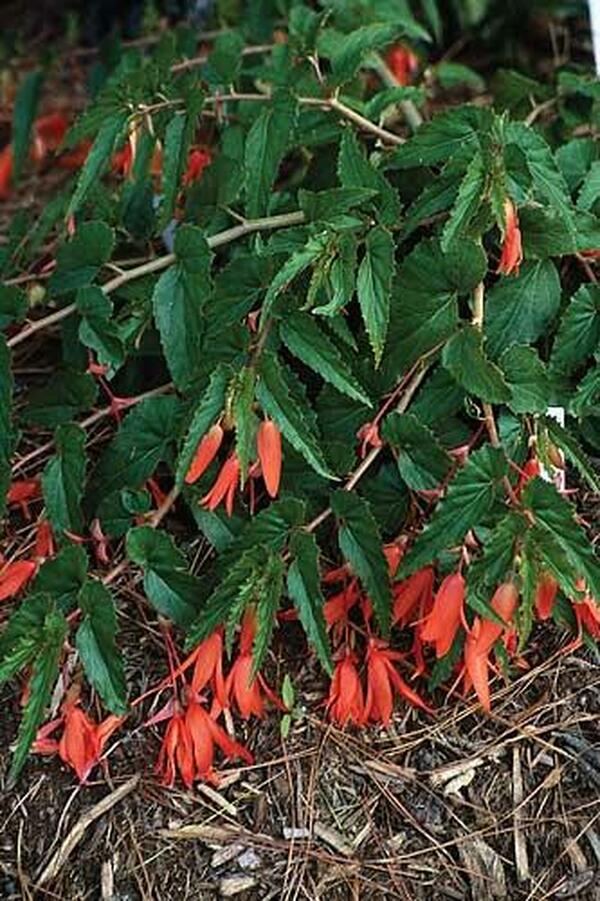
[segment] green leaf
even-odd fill
[[[375,168],[367,159],[365,152],[352,130],[348,129],[344,133],[341,141],[338,162],[338,174],[341,184],[346,188],[362,188],[371,189],[377,192],[379,196],[377,203],[381,225],[396,226],[400,218],[400,204],[395,190],[382,173]]]
[[[551,256],[563,256],[596,249],[600,246],[600,220],[594,215],[581,211],[574,211],[576,230],[575,236],[566,230],[562,218],[539,206],[522,207],[519,212],[525,259],[545,259]]]
[[[323,613],[324,599],[321,589],[318,557],[319,551],[314,535],[300,531],[294,534],[290,548],[292,560],[287,573],[287,591],[295,607],[309,642],[315,650],[322,665],[328,674],[332,674],[333,666],[327,632],[326,622]]]
[[[58,672],[58,667],[64,640],[68,631],[67,622],[61,614],[49,611],[45,619],[41,643],[33,664],[29,685],[29,696],[23,712],[14,753],[9,774],[9,783],[13,785],[21,771],[32,743],[44,716]]]
[[[256,373],[252,365],[243,368],[236,378],[234,397],[232,408],[233,418],[235,423],[236,439],[236,451],[240,461],[241,481],[243,487],[251,458],[255,457],[255,438],[258,425],[258,420],[253,409],[255,394]]]
[[[26,293],[21,289],[16,286],[12,286],[0,284],[0,330],[13,323],[21,323],[25,318],[28,308],[28,301]]]
[[[552,349],[551,364],[554,369],[568,373],[582,366],[587,358],[596,351],[600,343],[600,286],[591,284],[581,286],[570,300],[562,316]]]
[[[225,407],[228,388],[233,375],[232,369],[220,363],[213,372],[205,392],[195,408],[179,455],[176,474],[176,487],[181,487],[193,459],[199,443],[206,433],[222,414]]]
[[[57,370],[49,379],[47,383],[41,387],[32,391],[28,403],[23,412],[23,416],[26,421],[50,428],[71,421],[79,412],[88,411],[95,403],[98,392],[97,384],[90,374],[71,371]]]
[[[316,192],[299,189],[298,198],[300,209],[304,212],[307,221],[329,221],[351,210],[355,207],[362,205],[376,196],[377,191],[371,188],[355,187],[342,187]]]
[[[95,285],[79,289],[76,299],[77,310],[82,318],[79,328],[79,340],[86,346],[96,352],[98,363],[107,366],[113,372],[123,364],[125,357],[125,349],[116,325],[111,319],[113,308],[113,304],[100,288]]]
[[[545,365],[540,359],[536,350],[530,347],[519,345],[513,345],[504,352],[499,362],[512,395],[508,405],[516,414],[535,413],[545,413],[551,400],[551,383]]]
[[[181,185],[182,176],[186,168],[188,157],[188,153],[195,131],[203,101],[202,93],[197,86],[195,90],[186,92],[186,114],[175,114],[168,123],[165,134],[164,145],[164,154],[162,172],[162,199],[157,226],[159,230],[164,229],[168,224],[173,214]]]
[[[413,414],[401,414],[394,412],[387,416],[383,423],[382,435],[391,445],[396,452],[397,465],[402,478],[410,488],[416,491],[437,489],[449,473],[452,462],[450,457],[438,442],[432,431]]]
[[[80,224],[72,238],[59,246],[56,255],[56,268],[48,282],[48,290],[53,295],[63,294],[88,285],[92,282],[99,270],[110,258],[114,249],[115,237],[113,230],[102,221],[89,221]]]
[[[84,429],[74,424],[68,424],[57,427],[54,436],[56,452],[45,467],[42,477],[42,489],[49,520],[55,532],[59,534],[65,531],[69,531],[75,534],[81,534],[83,530],[83,519],[81,509],[81,500],[83,495],[86,467],[86,456],[85,451],[86,435]]]
[[[60,611],[66,614],[75,607],[78,594],[87,577],[88,559],[82,545],[70,544],[61,549],[56,556],[45,561],[40,568],[33,582],[32,591],[46,594],[53,599]]]
[[[449,218],[444,227],[441,240],[441,247],[444,252],[448,250],[453,241],[464,236],[483,199],[486,176],[482,154],[477,152],[470,162],[461,184]]]
[[[11,665],[8,660],[11,655],[20,653],[19,649],[25,645],[29,646],[34,643],[32,654],[34,656],[40,641],[46,616],[54,610],[55,604],[49,594],[30,592],[24,598],[11,615],[0,636],[0,660],[6,668],[0,682],[5,681],[12,676],[8,673]]]
[[[14,434],[11,420],[12,404],[13,380],[11,368],[11,356],[4,337],[0,334],[0,516],[4,514],[6,507],[6,495],[12,478],[11,459],[14,442]]]
[[[128,116],[124,113],[114,114],[105,120],[99,130],[79,176],[78,181],[67,211],[67,217],[72,216],[84,203],[90,190],[98,182],[105,170],[110,160],[113,151],[122,137]]]
[[[546,333],[560,306],[561,289],[558,274],[554,265],[549,261],[533,263],[524,263],[518,276],[513,276],[501,279],[490,291],[486,299],[485,325],[484,329],[487,342],[487,350],[493,359],[513,344],[533,343],[542,335]]]
[[[536,527],[544,533],[560,547],[576,575],[582,577],[593,597],[600,597],[600,563],[594,551],[593,546],[585,532],[578,524],[575,517],[575,509],[565,498],[561,496],[553,485],[537,478],[529,481],[524,488],[522,494],[523,504],[532,511]]]
[[[202,363],[202,336],[204,331],[202,307],[211,289],[210,271],[212,255],[203,232],[191,225],[182,225],[177,229],[174,248],[177,259],[176,264],[165,271],[157,282],[153,296],[154,314],[168,366],[175,383],[179,388],[185,388],[197,375]]]
[[[445,162],[457,152],[464,152],[466,148],[476,150],[484,134],[490,130],[494,121],[494,115],[487,109],[467,105],[456,107],[438,115],[432,121],[421,126],[416,134],[394,152],[393,157],[394,165],[403,168],[411,168]]]
[[[577,207],[581,210],[588,211],[592,211],[600,197],[600,161],[594,161],[584,181],[577,199]]]
[[[290,352],[344,394],[370,407],[372,404],[364,389],[354,375],[337,347],[310,315],[302,312],[296,312],[282,321],[280,328],[280,335]]]
[[[398,85],[380,91],[370,98],[366,104],[364,110],[366,117],[372,120],[377,121],[382,114],[391,106],[408,101],[420,106],[424,101],[426,96],[422,89],[412,86],[402,86]]]
[[[284,372],[276,357],[270,353],[264,353],[261,358],[257,388],[257,398],[264,412],[273,419],[286,439],[305,459],[317,473],[325,478],[334,479],[337,477],[330,470],[320,448],[318,438],[307,421],[303,413],[294,402],[291,396]]]
[[[116,643],[117,624],[114,604],[111,594],[101,582],[89,579],[84,585],[79,594],[79,604],[83,617],[76,634],[76,645],[80,655],[86,675],[90,683],[98,692],[107,708],[113,713],[119,715],[127,713],[126,688],[123,660]]]
[[[245,186],[246,190],[246,213],[249,218],[255,218],[266,213],[271,190],[281,161],[288,148],[296,114],[296,101],[285,91],[281,89],[275,91],[272,100],[256,119],[246,139],[244,164],[246,172]]]
[[[261,581],[256,608],[257,630],[253,646],[253,663],[252,671],[255,676],[263,665],[271,640],[277,612],[283,589],[285,570],[285,565],[281,558],[271,554],[266,561]]]
[[[128,557],[144,569],[144,591],[149,600],[158,612],[184,627],[190,624],[198,614],[199,602],[202,596],[200,580],[189,572],[189,565],[183,553],[177,549],[171,537],[165,531],[157,531],[148,526],[140,526],[130,530],[127,535],[126,550]]]
[[[375,23],[362,26],[343,36],[337,36],[335,43],[335,51],[331,58],[333,77],[334,84],[342,84],[350,80],[358,69],[367,53],[386,47],[396,42],[400,36],[405,36],[420,40],[429,40],[429,34],[413,19],[395,14],[395,23]]]
[[[466,464],[450,482],[445,498],[439,503],[429,523],[417,538],[413,547],[401,563],[401,575],[407,575],[432,562],[442,550],[460,544],[466,534],[486,517],[501,494],[503,477],[507,475],[508,465],[501,450],[487,446],[471,453]]]
[[[339,525],[338,540],[341,552],[361,582],[373,605],[373,609],[379,626],[384,636],[389,632],[391,612],[391,593],[387,562],[382,549],[382,541],[377,524],[366,501],[352,492],[339,490],[331,494],[331,506]]]
[[[12,178],[16,184],[21,174],[24,162],[29,156],[31,130],[38,108],[41,87],[43,82],[43,73],[38,69],[27,74],[19,88],[15,100],[13,113],[12,132],[12,151],[13,165]]]
[[[271,312],[274,303],[278,296],[287,290],[292,281],[314,263],[325,253],[327,245],[325,240],[322,236],[310,237],[305,246],[293,253],[286,261],[273,279],[269,287],[264,300],[261,316],[262,322],[266,321]]]
[[[482,334],[475,326],[467,325],[450,339],[444,348],[442,356],[443,364],[457,382],[468,392],[489,403],[501,403],[510,400],[511,392],[505,381],[501,370],[487,358],[484,352]]]
[[[550,417],[542,419],[550,441],[562,451],[566,458],[578,471],[582,479],[587,482],[592,491],[600,494],[600,480],[592,463],[588,458],[571,431],[561,425],[555,420]]]
[[[206,66],[206,78],[209,84],[231,85],[237,80],[242,63],[242,51],[245,43],[242,35],[234,31],[228,31],[218,36],[215,41]]]
[[[363,319],[374,354],[376,366],[381,362],[388,327],[391,297],[391,286],[395,268],[394,253],[394,244],[391,233],[382,227],[375,227],[369,231],[365,243],[365,255],[360,265],[357,278],[357,293]]]

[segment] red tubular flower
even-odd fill
[[[111,168],[114,174],[121,175],[127,177],[132,170],[134,158],[133,150],[131,142],[128,140],[121,150],[115,152],[112,157],[111,164]]]
[[[379,448],[383,446],[382,440],[379,434],[379,429],[377,424],[372,422],[367,422],[357,431],[357,437],[361,443],[359,454],[362,460],[364,459],[368,451],[373,448]]]
[[[349,612],[359,599],[360,593],[357,579],[352,579],[342,591],[331,597],[326,601],[323,607],[324,617],[328,628],[335,626],[343,628],[347,622]]]
[[[388,648],[386,644],[376,639],[370,639],[367,654],[367,693],[364,711],[364,721],[382,722],[385,726],[389,725],[393,706],[393,694],[394,690],[412,705],[432,714],[432,709],[402,678],[394,665],[394,661],[402,659],[402,654]]]
[[[393,543],[384,546],[383,549],[387,562],[390,579],[393,579],[405,552],[405,544]]]
[[[37,562],[30,560],[20,560],[5,565],[0,572],[0,601],[14,597],[31,579],[37,570]]]
[[[218,695],[212,712],[218,711],[220,706],[229,706],[234,702],[239,713],[245,720],[254,715],[260,718],[265,714],[265,701],[269,700],[282,710],[286,708],[261,674],[252,675],[254,666],[253,655],[253,644],[256,631],[255,615],[252,608],[248,608],[245,613],[241,628],[239,644],[239,654],[225,680],[224,693],[227,705],[220,705]]]
[[[507,628],[502,626],[487,618],[476,617],[472,630],[468,633],[465,645],[464,655],[465,665],[465,690],[473,686],[483,708],[489,713],[491,709],[491,703],[488,677],[489,663],[489,655],[493,646]],[[491,607],[506,624],[511,622],[518,600],[518,592],[513,582],[507,582],[500,585],[496,591],[491,601]]]
[[[587,593],[582,601],[573,604],[573,608],[577,621],[579,633],[578,643],[580,643],[582,630],[584,628],[595,641],[600,640],[600,607],[594,598]]]
[[[519,268],[523,259],[521,235],[516,207],[510,199],[506,198],[504,202],[504,214],[505,220],[504,237],[500,261],[499,262],[497,272],[506,275],[513,273],[518,274]]]
[[[553,610],[558,590],[558,584],[555,578],[548,573],[542,573],[537,583],[534,604],[538,619],[544,621],[550,618]]]
[[[237,455],[234,451],[224,463],[214,484],[205,497],[201,500],[201,504],[211,511],[215,510],[221,501],[225,500],[226,511],[228,516],[232,516],[235,493],[238,485],[240,474],[240,463]]]
[[[58,167],[71,171],[78,170],[84,165],[86,161],[92,146],[92,142],[88,140],[84,140],[72,150],[60,155],[56,162]]]
[[[389,51],[386,57],[386,61],[398,84],[402,86],[408,85],[411,81],[411,77],[418,68],[418,58],[409,49],[399,43]]]
[[[85,781],[98,760],[99,752],[96,725],[79,706],[77,702],[70,701],[63,705],[64,723],[64,730],[58,745],[58,752],[61,760],[73,769],[81,782]]]
[[[199,443],[194,457],[185,477],[186,484],[192,484],[200,478],[213,461],[221,445],[224,433],[222,427],[218,424],[214,424],[204,436]]]
[[[64,114],[57,112],[40,117],[34,122],[34,149],[32,149],[32,156],[36,157],[34,151],[37,144],[37,152],[41,152],[40,160],[50,151],[56,151],[62,143],[68,129],[68,120]]]
[[[0,199],[4,200],[9,197],[12,177],[13,158],[12,145],[10,144],[0,152]]]
[[[454,639],[464,617],[463,609],[465,590],[465,584],[463,576],[458,572],[446,577],[441,584],[435,597],[433,608],[424,623],[421,632],[421,637],[424,642],[435,644],[436,658],[444,657],[451,648]]]
[[[541,474],[541,466],[539,460],[534,455],[528,459],[520,471],[519,480],[516,487],[515,492],[519,498],[523,488],[527,483],[530,480],[537,477]]]
[[[268,419],[261,422],[257,434],[257,451],[265,486],[270,497],[274,498],[278,495],[281,473],[282,460],[281,435],[276,423]]]
[[[218,777],[213,769],[215,745],[219,747],[227,758],[240,758],[250,765],[254,760],[249,751],[242,745],[230,738],[227,734],[197,701],[190,698],[185,717],[185,724],[192,744],[196,778],[202,779],[218,783]]]
[[[192,182],[201,178],[203,171],[212,161],[211,153],[206,149],[196,149],[191,151],[188,157],[188,161],[187,168],[183,176],[182,181],[183,186],[187,186]]]
[[[163,740],[156,767],[156,772],[161,775],[161,782],[168,787],[173,787],[178,769],[185,786],[191,788],[194,780],[195,772],[195,764],[193,743],[185,717],[181,712],[176,712],[169,721]]]
[[[394,599],[392,623],[406,626],[419,607],[428,609],[430,605],[433,595],[434,572],[431,567],[425,567],[393,586],[393,595]]]
[[[43,560],[54,555],[54,539],[52,529],[50,524],[47,520],[43,520],[36,526],[35,551],[35,556],[36,560]]]
[[[40,499],[42,495],[41,487],[41,483],[39,479],[27,479],[25,480],[16,480],[11,484],[7,493],[7,505],[12,506],[20,505],[23,516],[28,520],[31,518],[28,504],[32,501]]]
[[[351,652],[347,652],[345,656],[336,664],[331,682],[329,696],[326,705],[330,719],[343,726],[350,721],[358,725],[363,724],[365,707],[363,693],[359,675],[356,666],[356,658]]]
[[[216,698],[222,707],[226,707],[226,700],[225,685],[222,668],[223,642],[222,629],[217,629],[202,642],[198,646],[194,652],[195,656],[195,664],[191,683],[193,691],[199,695],[210,682]]]

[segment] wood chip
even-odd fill
[[[79,843],[90,825],[96,820],[107,812],[135,789],[141,779],[138,773],[83,814],[68,834],[50,861],[37,878],[37,885],[41,886],[56,878],[60,870],[72,852]]]
[[[513,801],[514,805],[513,828],[515,855],[515,862],[518,882],[527,882],[530,878],[529,864],[526,840],[522,826],[523,808],[522,804],[524,795],[522,773],[519,747],[516,744],[513,748]]]
[[[232,841],[240,838],[240,829],[233,827],[208,825],[200,824],[190,824],[178,828],[162,829],[157,832],[163,838],[179,840],[197,840],[202,841],[208,844],[215,843]]]
[[[219,886],[219,890],[222,897],[233,897],[242,892],[250,890],[257,884],[257,880],[251,876],[231,876],[222,879]]]
[[[431,785],[435,788],[450,782],[469,773],[474,774],[474,771],[485,762],[483,757],[474,757],[441,767],[430,773],[429,778]]]
[[[459,852],[465,868],[468,872],[472,886],[471,897],[480,901],[487,901],[487,899],[503,899],[508,897],[506,879],[503,865],[501,859],[494,849],[480,838],[472,838],[459,843]]]
[[[314,835],[330,846],[339,853],[346,857],[352,857],[355,850],[351,847],[343,836],[335,830],[321,823],[316,822],[313,829]]]

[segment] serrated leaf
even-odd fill
[[[410,168],[444,162],[460,151],[464,152],[466,147],[476,149],[480,143],[482,136],[492,128],[494,117],[490,110],[466,105],[453,108],[436,116],[431,122],[425,124],[405,144],[393,152],[393,164],[401,168]]]
[[[154,316],[169,369],[176,385],[184,389],[197,375],[202,363],[202,338],[204,331],[202,307],[210,292],[211,286],[210,272],[212,255],[203,232],[192,225],[182,225],[177,229],[174,247],[177,262],[163,273],[157,282],[153,295]]]
[[[253,646],[253,663],[252,671],[255,676],[263,665],[270,643],[275,623],[275,619],[282,593],[285,573],[285,566],[281,558],[271,554],[267,560],[262,574],[256,611],[257,630]]]
[[[269,353],[264,353],[261,359],[256,394],[263,411],[274,420],[284,437],[305,459],[319,475],[329,479],[336,479],[335,475],[330,471],[320,447],[318,439],[302,412],[293,401],[286,380],[284,372],[276,357]]]
[[[600,493],[600,480],[593,465],[570,430],[562,426],[555,420],[550,417],[545,417],[543,422],[549,438],[564,454],[566,458],[578,471],[583,480],[587,482],[593,492]]]
[[[212,374],[208,385],[202,397],[195,408],[179,456],[176,475],[176,484],[179,488],[183,483],[199,443],[206,433],[221,415],[225,407],[226,398],[229,384],[234,373],[227,365],[219,364]]]
[[[140,526],[130,530],[127,535],[126,550],[128,557],[144,569],[144,591],[149,600],[159,613],[169,618],[178,625],[188,626],[198,614],[199,603],[202,597],[201,583],[189,570],[189,565],[184,555],[175,545],[171,537],[163,531],[157,531],[148,526]]]
[[[370,407],[372,404],[364,389],[354,375],[337,347],[309,314],[296,312],[282,321],[280,327],[281,338],[292,354],[340,391],[355,400]]]
[[[24,291],[16,286],[12,286],[0,284],[0,330],[11,324],[22,322],[27,314],[28,306],[27,296]]]
[[[11,481],[11,459],[14,442],[14,434],[11,420],[13,383],[13,378],[11,368],[11,356],[4,337],[0,334],[0,516],[4,514],[6,507],[6,494]]]
[[[266,213],[271,189],[281,161],[288,147],[296,113],[296,102],[286,90],[276,90],[271,103],[262,111],[252,126],[246,139],[244,164],[246,172],[246,213],[249,218],[255,218]]]
[[[63,294],[87,286],[92,282],[99,270],[110,258],[114,249],[115,237],[113,230],[104,222],[92,220],[79,225],[74,235],[59,246],[56,255],[56,267],[48,282],[48,290],[53,295]]]
[[[126,688],[123,660],[116,643],[117,624],[113,599],[109,591],[101,582],[89,579],[84,585],[80,592],[78,600],[83,616],[76,635],[76,645],[82,661],[86,676],[91,684],[98,692],[107,708],[113,713],[119,715],[127,713]]]
[[[410,488],[416,491],[437,489],[449,473],[453,461],[437,441],[432,431],[413,414],[401,414],[394,412],[387,416],[383,423],[382,435],[396,452],[396,460],[401,477]]]
[[[304,212],[307,221],[331,220],[372,199],[377,193],[375,189],[359,187],[341,187],[317,192],[313,192],[302,189],[298,191],[298,198],[300,209]]]
[[[507,405],[517,414],[536,413],[545,413],[551,400],[551,383],[545,366],[534,348],[520,345],[513,345],[504,352],[499,362],[512,396]]]
[[[357,278],[357,294],[364,322],[374,354],[376,367],[381,362],[389,321],[391,297],[391,286],[395,268],[394,251],[394,244],[391,233],[382,227],[375,227],[369,231],[365,243],[365,255],[359,267]]]
[[[444,227],[441,240],[441,247],[444,252],[448,250],[453,241],[465,235],[469,224],[475,215],[483,199],[486,176],[482,154],[477,152],[471,160],[461,183],[453,206],[449,218]]]
[[[42,633],[46,615],[54,609],[55,605],[54,599],[47,593],[31,591],[24,598],[11,615],[0,636],[0,660],[4,660],[19,646],[31,641],[38,644]]]
[[[79,340],[86,346],[96,352],[98,363],[106,366],[113,371],[117,369],[123,364],[125,357],[125,349],[116,325],[111,319],[114,305],[98,286],[90,286],[79,289],[76,299],[77,310],[81,317],[81,322],[79,326]]]
[[[114,114],[105,120],[100,128],[80,173],[75,190],[71,199],[67,212],[67,217],[72,216],[83,204],[90,190],[97,182],[104,172],[110,160],[112,153],[122,136],[127,122],[127,114]]]
[[[331,495],[331,506],[338,523],[338,541],[342,554],[360,580],[373,605],[373,610],[379,626],[384,636],[389,632],[391,612],[391,592],[387,563],[382,548],[382,541],[377,524],[366,501],[352,492],[339,490]]]
[[[203,96],[197,85],[195,90],[186,92],[186,101],[185,114],[175,114],[168,123],[165,133],[162,173],[162,199],[157,226],[160,231],[167,226],[173,214],[180,189],[182,176],[185,170],[188,158],[188,153],[195,131],[203,101]]]
[[[71,421],[78,413],[89,410],[95,403],[99,389],[94,379],[90,374],[72,371],[56,370],[47,383],[31,392],[28,403],[23,412],[23,417],[26,421],[50,428]]]
[[[334,84],[343,84],[351,79],[363,60],[367,53],[390,45],[397,41],[399,37],[405,36],[421,40],[429,40],[429,34],[414,19],[396,14],[394,23],[372,23],[355,29],[347,35],[335,37],[335,51],[331,57]]]
[[[489,403],[502,403],[511,399],[511,392],[505,381],[501,370],[485,356],[481,331],[474,326],[469,325],[464,327],[447,342],[442,353],[442,363],[460,385],[468,392]]]
[[[87,576],[88,558],[82,546],[77,544],[69,544],[60,550],[54,557],[47,560],[40,567],[32,585],[32,592],[45,593],[52,598],[60,611],[66,614],[72,610],[75,606],[78,594]]]
[[[84,429],[74,424],[68,424],[57,427],[54,436],[56,452],[47,464],[42,475],[42,489],[48,517],[53,528],[57,534],[67,531],[80,535],[83,530],[83,518],[81,510],[81,502],[83,494],[86,468],[86,456],[85,449],[86,435]]]
[[[243,368],[236,378],[235,394],[232,406],[232,411],[235,424],[236,438],[236,452],[240,460],[241,482],[244,486],[250,460],[255,452],[255,437],[258,424],[258,420],[253,409],[255,394],[256,373],[253,367],[249,366]]]
[[[582,366],[588,356],[595,352],[600,343],[600,286],[591,284],[581,286],[570,300],[562,316],[552,349],[551,364],[553,368],[568,373]]]
[[[267,291],[264,301],[261,316],[263,323],[270,314],[274,303],[278,296],[286,290],[295,278],[319,260],[326,250],[327,246],[326,241],[322,236],[310,237],[305,246],[294,252],[286,261],[273,279]]]
[[[533,514],[535,525],[553,539],[562,550],[576,575],[584,579],[593,597],[600,598],[600,562],[587,535],[575,519],[575,509],[556,489],[552,484],[537,478],[529,481],[522,492],[522,502]]]
[[[424,91],[420,88],[408,85],[399,85],[381,90],[367,101],[364,112],[367,118],[376,121],[385,112],[388,107],[408,101],[410,101],[416,105],[421,105],[424,101],[426,96]]]
[[[23,712],[9,774],[9,783],[14,784],[21,771],[32,743],[43,719],[46,707],[49,701],[53,686],[58,674],[58,667],[63,645],[68,629],[67,622],[61,614],[49,611],[45,619],[41,641],[38,652],[33,663],[31,676],[29,682],[29,695]]]
[[[555,267],[549,260],[535,263],[524,263],[518,276],[501,279],[489,292],[486,298],[484,331],[486,335],[488,352],[493,360],[513,344],[525,344],[535,342],[541,335],[545,334],[560,306],[561,292],[559,277]]]
[[[25,160],[29,158],[29,148],[31,131],[38,107],[41,87],[43,82],[43,73],[39,69],[26,74],[17,92],[14,104],[12,127],[12,149],[13,165],[12,178],[16,184],[19,180]]]
[[[467,532],[481,522],[490,511],[501,494],[503,477],[507,475],[508,465],[501,450],[487,446],[471,453],[466,464],[450,482],[445,498],[437,506],[429,523],[417,538],[413,547],[402,562],[400,576],[407,575],[432,562],[441,551],[461,543]]]
[[[177,435],[177,420],[179,405],[176,398],[160,396],[142,401],[125,417],[115,437],[104,451],[90,480],[89,502],[92,507],[113,491],[123,488],[137,489],[151,476],[159,463],[166,458]]]
[[[216,38],[206,65],[206,78],[209,84],[231,85],[237,80],[242,63],[242,51],[245,43],[242,35],[234,31],[227,31]]]
[[[574,214],[576,229],[575,235],[568,232],[561,217],[541,206],[521,207],[519,214],[523,243],[523,249],[526,259],[545,259],[552,256],[563,256],[597,249],[600,245],[600,220],[592,214],[576,210]]]
[[[396,192],[385,176],[368,161],[364,151],[352,130],[348,129],[344,133],[341,140],[337,168],[340,181],[344,188],[364,188],[371,189],[377,192],[379,196],[376,204],[379,210],[379,217],[382,225],[391,226],[396,226],[400,218],[400,204]]]
[[[577,199],[577,206],[580,210],[587,211],[592,211],[600,197],[600,161],[596,160],[592,164],[589,171],[586,176]]]
[[[329,298],[327,303],[313,308],[313,314],[326,316],[331,318],[337,315],[341,309],[347,306],[354,294],[356,277],[357,257],[358,244],[356,238],[353,234],[345,234],[340,237],[336,255],[328,269],[326,276],[325,289]]]
[[[292,560],[287,573],[287,591],[295,607],[309,642],[315,650],[320,661],[327,673],[332,674],[333,666],[325,618],[323,613],[324,599],[321,588],[318,557],[319,551],[314,535],[300,531],[293,536],[290,548]]]

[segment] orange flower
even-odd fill
[[[393,588],[394,601],[392,623],[406,626],[419,607],[424,613],[430,606],[433,595],[434,572],[431,567],[424,567],[398,583]]]
[[[251,607],[245,611],[240,634],[239,647],[239,654],[225,680],[224,693],[227,706],[234,702],[241,716],[245,719],[249,719],[253,715],[261,718],[265,712],[265,700],[269,700],[281,709],[285,709],[284,705],[267,683],[261,673],[252,676],[254,664],[253,657],[253,646],[256,629],[255,614]],[[213,713],[222,706],[217,695],[216,702],[213,706]]]
[[[540,461],[534,456],[527,460],[523,467],[520,471],[518,484],[517,485],[515,491],[519,498],[524,487],[528,481],[539,476],[541,471]]]
[[[466,639],[464,652],[465,668],[465,691],[473,686],[483,708],[489,713],[491,709],[490,694],[488,676],[489,664],[489,655],[493,646],[507,628],[502,626],[487,618],[476,617],[473,626]],[[491,607],[507,624],[511,622],[518,600],[518,593],[515,585],[511,581],[500,585],[492,598]]]
[[[41,483],[39,479],[27,479],[23,480],[16,480],[11,484],[7,493],[7,502],[9,506],[13,506],[20,505],[23,517],[29,520],[31,517],[28,504],[32,501],[41,498],[42,494],[41,487]]]
[[[121,175],[127,177],[131,172],[133,165],[133,149],[129,139],[121,149],[113,154],[111,162],[111,168],[114,174]]]
[[[399,43],[389,51],[386,58],[387,63],[395,78],[398,84],[402,86],[408,85],[411,81],[411,77],[418,68],[419,63],[417,57],[409,49]]]
[[[424,642],[435,644],[436,655],[438,659],[446,655],[451,647],[459,627],[464,617],[463,609],[465,590],[465,584],[463,576],[458,572],[446,577],[441,584],[435,597],[433,608],[424,623],[421,633],[421,637]]]
[[[194,651],[195,659],[195,665],[191,683],[193,691],[198,694],[210,683],[216,698],[222,706],[226,706],[226,699],[225,686],[222,668],[223,642],[222,629],[217,629],[202,642],[198,646]]]
[[[62,143],[68,129],[68,121],[65,115],[59,112],[55,112],[41,117],[36,120],[34,124],[34,144],[32,148],[32,157],[37,161],[43,159],[49,151],[56,151]]]
[[[361,459],[364,459],[368,451],[373,448],[379,448],[383,446],[382,440],[379,434],[379,429],[377,424],[372,422],[367,422],[359,429],[356,435],[361,443],[359,453]]]
[[[9,196],[12,177],[13,156],[11,143],[0,152],[0,199],[5,199]]]
[[[510,199],[506,198],[504,202],[504,214],[505,220],[504,237],[501,256],[498,266],[497,272],[506,275],[513,273],[518,274],[519,268],[523,258],[522,249],[521,235],[516,207]]]
[[[431,713],[432,710],[415,691],[410,688],[400,675],[394,665],[393,661],[402,659],[403,655],[399,652],[389,649],[385,643],[373,638],[369,640],[367,655],[367,692],[364,710],[364,721],[382,722],[385,726],[389,725],[393,708],[393,697],[394,689],[412,705]]]
[[[600,608],[596,601],[588,593],[581,602],[574,603],[573,606],[578,625],[580,636],[583,628],[587,631],[592,638],[597,641],[600,640]]]
[[[92,142],[88,140],[84,140],[70,151],[60,155],[56,162],[57,167],[72,171],[80,169],[86,161],[92,146]]]
[[[205,497],[201,499],[201,504],[211,511],[215,510],[221,501],[225,500],[226,511],[228,516],[232,516],[235,493],[238,485],[240,474],[240,463],[237,455],[234,451],[224,463],[214,484]]]
[[[11,598],[15,595],[31,580],[37,569],[37,562],[30,560],[20,560],[5,565],[0,572],[0,601]]]
[[[172,717],[169,722],[164,736],[156,766],[156,772],[161,775],[161,782],[168,787],[173,787],[178,769],[186,788],[191,788],[194,780],[195,773],[194,747],[185,716],[177,710]]]
[[[352,579],[344,589],[328,599],[323,606],[324,617],[328,628],[337,626],[341,629],[347,624],[348,614],[359,598],[360,592],[357,579]]]
[[[270,497],[274,498],[278,495],[280,481],[282,461],[281,436],[279,429],[272,420],[267,419],[261,422],[257,435],[257,451],[263,477],[267,491]]]
[[[212,162],[211,152],[206,149],[197,149],[191,151],[188,157],[188,161],[187,168],[183,176],[182,181],[183,186],[186,186],[202,177],[203,170]]]
[[[247,749],[237,742],[230,738],[227,734],[197,701],[190,698],[185,717],[185,725],[191,740],[195,770],[195,777],[218,783],[218,777],[213,769],[215,745],[219,747],[227,758],[240,758],[249,764],[253,763],[253,757]]]
[[[218,424],[214,424],[204,436],[199,443],[194,457],[185,477],[186,484],[192,484],[199,479],[213,461],[220,447],[223,437],[223,428]]]
[[[394,543],[383,546],[383,551],[387,562],[390,579],[393,579],[405,552],[405,544],[401,543]]]
[[[549,619],[552,613],[558,590],[558,584],[555,578],[548,573],[543,572],[540,577],[537,584],[534,602],[535,607],[538,618],[543,621]]]
[[[61,759],[76,772],[80,782],[84,782],[99,761],[100,756],[109,737],[122,723],[125,717],[111,715],[98,725],[80,708],[77,696],[68,699],[62,706],[62,719],[64,730],[56,749]],[[40,730],[36,743],[38,752],[51,753],[51,743],[48,743],[47,735],[53,728],[54,724],[49,724]]]
[[[43,520],[36,526],[35,553],[36,560],[43,560],[54,555],[54,539],[52,529],[48,520]]]
[[[356,666],[356,658],[349,650],[344,657],[336,664],[331,682],[328,700],[326,705],[330,718],[342,726],[351,721],[358,725],[363,724],[365,710],[363,693],[358,672]]]

